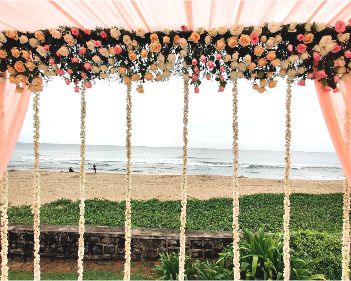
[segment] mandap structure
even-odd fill
[[[200,93],[202,79],[213,80],[221,93],[230,87],[232,91],[233,169],[233,222],[234,280],[240,280],[239,246],[238,141],[238,79],[252,80],[252,87],[260,94],[276,86],[279,77],[286,80],[286,109],[284,197],[284,280],[290,280],[290,249],[289,245],[290,199],[289,170],[290,166],[291,115],[292,88],[294,84],[304,86],[307,79],[313,79],[320,104],[329,132],[345,174],[342,277],[344,281],[349,279],[350,250],[350,227],[349,223],[351,171],[350,136],[351,120],[351,3],[347,1],[265,1],[253,0],[221,1],[211,0],[197,1],[185,0],[159,1],[126,0],[114,1],[1,1],[0,21],[0,172],[2,176],[1,195],[1,280],[8,280],[7,252],[8,248],[8,179],[6,167],[20,132],[31,94],[33,98],[34,153],[33,176],[34,252],[34,280],[40,280],[40,184],[39,156],[40,124],[39,116],[40,94],[53,77],[59,76],[81,96],[80,203],[78,266],[79,280],[83,280],[84,234],[85,164],[85,128],[86,106],[85,94],[97,79],[117,80],[126,85],[126,164],[125,257],[124,280],[130,280],[131,240],[131,203],[132,181],[131,168],[132,146],[131,138],[132,126],[132,88],[143,94],[143,83],[166,81],[172,76],[182,76],[184,100],[183,117],[183,159],[182,180],[180,184],[181,210],[179,280],[184,280],[186,234],[188,114],[189,92]]]

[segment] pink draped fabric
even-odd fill
[[[351,111],[351,80],[346,80],[341,82],[340,91],[333,91],[322,86],[319,82],[315,81],[315,86],[322,112],[332,140],[334,147],[344,171],[344,173],[348,180],[348,183],[351,184]]]
[[[16,93],[16,86],[4,80],[0,82],[0,177],[1,177],[7,166],[9,160],[14,149],[20,132],[22,127],[27,110],[30,98],[30,93],[26,90],[22,93]]]

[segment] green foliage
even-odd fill
[[[337,233],[342,231],[342,194],[334,194],[313,195],[309,194],[292,194],[291,199],[292,212],[291,225],[291,230],[311,230]],[[277,232],[282,230],[283,204],[283,194],[257,194],[240,197],[240,225],[242,229],[257,230],[261,225],[265,225],[266,231]],[[225,230],[230,231],[232,226],[232,200],[228,198],[205,200],[189,200],[187,210],[187,229],[192,230]],[[179,201],[160,201],[155,199],[146,201],[132,201],[132,208],[133,213],[132,220],[133,227],[141,227],[175,229],[179,228],[180,205]],[[99,225],[123,227],[125,202],[114,202],[106,200],[94,199],[86,201],[86,225]],[[41,223],[46,224],[70,225],[78,224],[79,214],[79,205],[77,201],[62,199],[51,203],[43,205],[41,209]],[[19,207],[10,207],[9,212],[10,223],[32,223],[32,216],[29,205]]]
[[[164,254],[160,254],[160,265],[157,265],[155,268],[156,273],[158,274],[161,280],[178,280],[179,266],[179,258],[178,254],[174,253],[168,253]],[[187,256],[186,255],[185,266],[185,279],[189,280],[190,279],[194,279],[194,269],[191,258]]]

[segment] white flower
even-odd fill
[[[119,30],[115,28],[111,28],[110,30],[110,34],[112,38],[118,39],[119,38],[121,34]]]
[[[1,32],[0,33],[0,42],[2,43],[6,43],[7,39],[5,35]]]
[[[275,33],[281,30],[282,26],[281,27],[281,23],[274,22],[270,22],[267,27],[268,27],[268,29],[270,32]]]
[[[235,24],[231,29],[230,27],[230,31],[231,35],[235,36],[239,36],[242,32],[244,28],[244,25],[242,24]]]
[[[27,43],[28,41],[28,37],[24,35],[21,35],[19,38],[20,43],[23,44]],[[0,36],[1,38],[1,34]]]

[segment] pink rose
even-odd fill
[[[79,93],[79,87],[77,86],[74,87],[74,92]]]
[[[341,46],[337,44],[336,44],[332,50],[331,52],[333,53],[337,53],[337,52],[341,51]]]
[[[315,77],[318,81],[319,80],[323,78],[326,78],[327,76],[325,72],[326,71],[320,70],[322,71],[317,71],[315,75]]]
[[[314,77],[313,73],[309,73],[307,76],[307,79],[313,79]]]
[[[298,53],[304,53],[306,51],[307,47],[305,44],[298,44],[297,48],[296,48]]]
[[[345,51],[344,55],[345,55],[346,58],[351,58],[351,51]]]
[[[182,31],[187,31],[188,29],[189,28],[185,25],[182,25],[181,28]]]
[[[288,46],[288,50],[289,52],[293,52],[293,45],[289,44]]]
[[[81,75],[82,78],[85,79],[86,79],[87,76],[85,72],[82,72]]]
[[[206,63],[206,57],[203,55],[201,55],[200,59],[202,63]]]
[[[195,73],[192,77],[193,82],[194,81],[197,81],[197,75]]]
[[[224,81],[224,79],[223,75],[220,75],[219,77],[220,81]]]
[[[313,54],[313,58],[315,62],[316,62],[320,61],[320,57],[321,58],[319,53],[318,52],[314,52]]]
[[[100,34],[101,37],[103,38],[107,38],[107,33],[105,31],[101,31]]]
[[[65,80],[66,85],[70,85],[71,81],[68,79]]]
[[[221,54],[217,54],[216,56],[216,60],[220,60],[222,57],[222,55]]]
[[[92,83],[88,81],[85,82],[85,87],[88,88],[92,88]]]
[[[339,76],[334,76],[334,82],[337,83],[341,80]]]
[[[85,63],[83,64],[85,65],[83,65],[86,70],[90,70],[91,68],[91,64],[87,62]]]
[[[206,77],[207,80],[210,80],[211,77],[210,74],[207,74]]]
[[[74,63],[78,63],[79,62],[78,58],[74,57],[72,59],[71,57],[71,62]]]
[[[197,61],[194,57],[192,60],[192,65],[196,65],[197,63]]]
[[[83,29],[83,31],[86,35],[90,35],[91,31],[88,29]]]
[[[86,48],[82,47],[79,49],[79,54],[83,55],[86,54]]]
[[[194,70],[195,74],[197,74],[197,76],[200,72],[199,68],[197,67],[195,67]]]
[[[199,88],[197,87],[194,88],[194,93],[198,94],[199,92]]]
[[[303,41],[305,37],[303,34],[299,34],[297,37],[298,42],[299,41]]]
[[[212,70],[214,67],[214,63],[212,61],[208,61],[208,63],[207,63],[210,70]]]
[[[58,57],[62,56],[61,55],[57,50],[56,55]]]
[[[345,31],[346,29],[346,25],[343,21],[339,20],[335,23],[335,28],[336,32],[341,33]]]
[[[122,53],[123,50],[122,49],[120,45],[116,45],[114,48],[115,53],[118,54]]]
[[[76,36],[79,35],[79,30],[77,28],[73,27],[71,29],[71,33]]]
[[[101,41],[97,40],[95,41],[94,42],[94,46],[96,47],[100,47],[101,45]]]
[[[222,66],[221,65],[219,70],[221,73],[224,72],[224,67]]]
[[[250,34],[250,39],[252,44],[257,44],[259,41],[259,35],[257,33],[253,32]]]
[[[300,86],[305,86],[305,81],[306,80],[302,79],[296,84]]]
[[[58,75],[64,75],[64,70],[62,69],[58,69],[57,72]]]
[[[223,92],[224,91],[224,87],[222,86],[220,86],[218,90],[218,92]]]
[[[44,49],[47,51],[49,51],[49,45],[44,45]]]
[[[51,64],[51,65],[55,63],[54,60],[55,59],[50,58],[49,60],[49,64]]]
[[[70,76],[73,72],[72,69],[67,69],[67,72]]]

